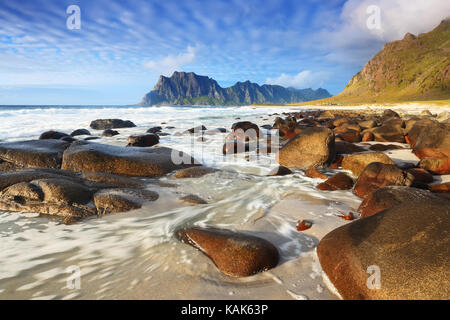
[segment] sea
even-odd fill
[[[360,201],[350,191],[320,192],[315,189],[320,180],[306,177],[300,170],[284,177],[267,177],[268,173],[278,165],[274,154],[263,154],[248,158],[244,154],[236,156],[223,156],[222,149],[226,133],[204,135],[204,141],[182,132],[203,124],[207,129],[222,128],[230,129],[236,121],[251,121],[260,125],[271,124],[280,113],[306,110],[299,107],[176,107],[110,106],[0,106],[0,143],[36,139],[45,131],[54,130],[68,133],[84,127],[100,139],[92,142],[125,146],[130,135],[143,134],[151,127],[160,126],[167,135],[160,137],[160,145],[189,153],[206,166],[221,169],[217,172],[196,179],[175,179],[169,175],[160,179],[172,187],[156,189],[161,198],[149,205],[131,212],[112,214],[70,225],[32,213],[0,212],[0,299],[283,299],[302,298],[321,299],[335,299],[332,289],[328,288],[317,265],[315,250],[318,240],[327,230],[343,223],[336,214],[356,210]],[[188,225],[217,227],[246,232],[266,238],[278,247],[281,257],[280,265],[272,271],[249,278],[235,279],[221,274],[210,260],[199,251],[179,242],[173,235],[177,229]],[[117,129],[121,134],[113,137],[101,137],[101,131],[89,128],[91,120],[115,118],[134,121],[136,128]],[[316,221],[315,232],[301,234],[296,229],[296,221],[306,215]],[[192,206],[179,201],[178,197],[187,194],[194,194],[206,200],[209,204]],[[149,185],[150,190],[157,185]]]

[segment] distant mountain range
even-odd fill
[[[357,103],[374,103],[431,100],[439,100],[450,99],[450,19],[446,19],[432,31],[417,36],[407,33],[402,40],[395,41],[385,44],[382,50],[375,55],[350,81],[342,92],[336,96],[325,100],[320,103],[336,103],[340,104]]]
[[[249,81],[243,82],[238,82],[231,87],[223,88],[213,79],[206,76],[201,76],[191,72],[174,72],[171,77],[160,76],[159,80],[152,91],[145,95],[140,104],[145,105],[210,105],[214,106],[221,105],[240,105],[263,104],[283,104],[294,103],[326,98],[331,96],[327,90],[320,88],[316,90],[310,89],[303,89],[287,88],[277,85],[259,85]]]

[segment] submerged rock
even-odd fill
[[[86,129],[78,129],[74,131],[70,134],[73,137],[83,135],[91,135],[91,133]]]
[[[219,171],[216,169],[207,167],[199,166],[195,166],[197,167],[193,167],[177,171],[174,175],[174,177],[179,179],[186,178],[196,178],[201,177],[207,174],[213,173]]]
[[[208,204],[205,200],[195,195],[191,194],[184,196],[179,199],[187,204],[196,205]]]
[[[335,190],[347,190],[352,188],[354,183],[352,178],[349,177],[349,176],[342,172],[340,172],[327,179],[326,181],[322,183],[317,186],[317,189],[322,190],[334,191]]]
[[[279,254],[277,248],[268,241],[254,236],[222,229],[208,228],[189,228],[176,231],[177,237],[183,242],[192,246],[200,250],[211,259],[218,268],[225,274],[235,277],[247,277],[273,268],[278,264],[279,258]]]
[[[142,207],[142,204],[146,201],[156,201],[159,197],[158,193],[149,190],[133,189],[106,189],[98,192],[94,195],[94,203],[97,209],[98,214],[101,215],[113,213],[125,212],[138,209]]]
[[[107,137],[111,137],[121,134],[118,131],[110,129],[107,129],[103,131],[102,136]]]
[[[267,175],[270,176],[282,176],[292,174],[293,172],[289,169],[283,166],[279,166],[270,171],[271,172]]]

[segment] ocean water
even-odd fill
[[[126,213],[114,214],[68,226],[38,215],[6,212],[0,213],[0,299],[33,298],[51,299],[116,298],[219,298],[290,298],[304,295],[285,283],[312,281],[318,289],[306,294],[315,298],[333,298],[332,294],[325,289],[322,281],[311,276],[316,267],[301,265],[303,261],[310,261],[302,255],[312,254],[319,237],[296,232],[296,219],[306,213],[319,221],[327,221],[325,228],[341,223],[335,215],[357,209],[360,201],[349,191],[319,192],[314,188],[320,181],[306,177],[300,171],[286,177],[267,177],[267,173],[277,165],[275,155],[252,155],[249,162],[244,155],[223,157],[222,148],[226,134],[205,135],[206,141],[200,143],[195,136],[175,134],[202,124],[209,129],[220,128],[230,129],[236,118],[253,121],[259,125],[272,124],[276,115],[268,114],[299,110],[299,108],[205,107],[78,106],[0,107],[0,141],[35,139],[45,130],[56,130],[71,133],[74,129],[87,128],[94,135],[101,136],[101,131],[90,129],[89,125],[92,120],[104,118],[116,118],[133,121],[138,127],[117,130],[121,135],[109,138],[100,138],[94,142],[124,146],[129,135],[145,133],[150,127],[161,126],[169,135],[160,137],[160,145],[174,148],[191,154],[205,165],[222,170],[201,178],[175,180],[169,176],[160,179],[175,185],[170,188],[162,188],[149,184],[148,188],[156,190],[161,196],[158,200],[138,210]],[[173,235],[175,230],[186,225],[212,226],[243,231],[262,236],[277,245],[282,256],[277,277],[270,273],[244,279],[232,279],[221,274],[208,259],[196,250],[178,242]],[[194,194],[206,200],[208,205],[188,206],[177,199],[184,194]],[[71,288],[72,277],[79,270],[81,277],[81,288]],[[294,199],[295,204],[286,206],[287,211],[274,209],[287,199]],[[292,263],[299,263],[298,272],[291,271]]]

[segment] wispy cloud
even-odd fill
[[[194,62],[196,55],[196,49],[190,46],[188,46],[185,52],[180,53],[177,55],[168,55],[161,60],[153,61],[149,61],[143,64],[145,67],[150,69],[158,73],[166,76],[170,76],[174,71],[182,71],[184,66]]]
[[[267,84],[274,84],[283,86],[288,87],[292,87],[300,89],[307,88],[317,88],[323,86],[324,82],[328,79],[329,75],[330,74],[324,71],[316,72],[312,72],[309,70],[304,70],[295,75],[291,75],[283,73],[279,77],[273,78],[267,78],[266,81]]]

